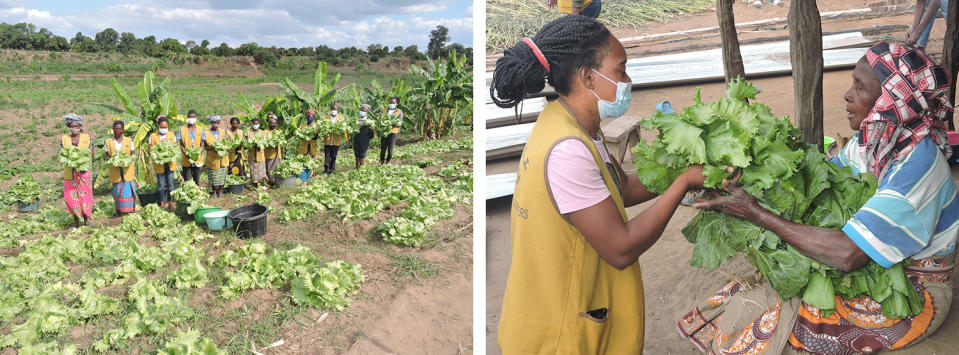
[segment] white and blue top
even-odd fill
[[[949,255],[954,252],[959,231],[959,196],[946,159],[931,138],[925,137],[908,155],[890,162],[891,166],[886,175],[879,183],[876,193],[853,216],[842,229],[872,260],[885,267],[889,267],[907,258],[920,259]],[[862,155],[863,148],[854,136],[843,149],[840,154],[829,160],[840,167],[850,166],[854,174],[869,173]]]

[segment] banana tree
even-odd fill
[[[459,56],[453,50],[445,61],[429,61],[428,70],[414,65],[410,70],[410,77],[412,82],[410,95],[405,104],[401,103],[401,107],[405,113],[404,126],[411,128],[425,140],[432,139],[439,139],[448,134],[452,127],[456,124],[468,123],[472,121],[472,71],[467,65],[466,55]]]
[[[286,91],[286,98],[289,100],[295,100],[301,103],[300,108],[304,110],[311,109],[317,112],[322,112],[326,110],[328,104],[335,100],[337,94],[352,85],[339,88],[335,88],[341,76],[338,72],[332,79],[328,79],[328,68],[326,62],[320,61],[314,76],[314,85],[313,90],[309,92],[302,90],[289,78],[285,78],[279,82],[280,86]]]
[[[122,120],[125,124],[125,135],[131,138],[138,152],[136,168],[137,184],[154,182],[155,178],[152,172],[152,163],[144,148],[150,134],[158,129],[155,118],[161,115],[166,116],[170,121],[171,132],[186,122],[185,117],[179,115],[177,107],[169,87],[170,79],[165,77],[159,84],[155,83],[156,79],[153,71],[147,71],[144,75],[142,80],[137,86],[136,97],[140,106],[138,110],[133,100],[114,78],[111,82],[114,92],[120,100],[122,115],[111,117],[115,120]],[[103,167],[98,176],[96,185],[103,183],[108,177],[106,172],[109,167]]]

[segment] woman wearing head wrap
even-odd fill
[[[388,135],[380,138],[380,164],[388,164],[391,160],[393,152],[400,130],[400,126],[394,126]],[[398,108],[399,101],[399,97],[394,96],[389,99],[386,114],[399,117],[401,123],[402,122],[404,115],[403,111]]]
[[[81,214],[85,226],[92,213],[93,203],[91,166],[88,170],[78,170],[68,167],[64,167],[64,198],[67,208],[73,216],[75,226],[79,227],[79,218]],[[72,113],[62,116],[70,134],[62,135],[60,142],[60,148],[67,146],[73,146],[89,149],[93,158],[93,145],[90,136],[82,131],[82,116]]]
[[[922,311],[912,317],[895,319],[885,317],[879,303],[864,294],[850,300],[835,295],[836,311],[828,316],[796,297],[781,300],[766,281],[750,290],[734,281],[678,321],[680,332],[700,348],[718,351],[735,347],[742,353],[796,351],[816,353],[869,353],[884,349],[894,350],[915,344],[936,331],[948,314],[952,297],[952,273],[959,222],[959,197],[946,160],[950,153],[942,123],[952,114],[952,108],[944,96],[950,84],[945,70],[922,51],[903,44],[880,42],[869,49],[854,69],[852,86],[845,94],[847,121],[858,133],[831,162],[840,167],[850,167],[854,174],[874,174],[879,180],[877,192],[839,230],[793,223],[766,210],[751,196],[736,186],[727,186],[730,196],[693,204],[697,208],[714,209],[752,222],[774,233],[801,253],[820,262],[847,272],[857,270],[871,260],[888,268],[908,259],[905,273],[912,282],[903,287],[915,287],[922,300]],[[752,312],[745,304],[756,304],[759,311]]]
[[[268,147],[264,149],[264,154],[266,161],[266,173],[270,184],[276,184],[278,177],[271,173],[282,163],[282,153],[280,145],[274,147]],[[270,112],[267,117],[268,124],[268,128],[264,134],[269,135],[277,129],[278,119],[276,115]]]
[[[266,164],[264,149],[257,146],[248,149],[247,154],[249,162],[251,182],[256,186],[267,181]],[[260,122],[259,118],[253,118],[251,122],[251,129],[247,133],[246,139],[251,140],[255,137],[261,137],[265,136],[265,131],[260,129]]]
[[[229,174],[242,177],[246,177],[245,163],[243,157],[244,152],[241,147],[237,147],[229,153]],[[238,117],[234,116],[230,120],[230,128],[226,133],[226,138],[231,141],[242,140],[244,136],[243,130],[239,129],[240,121]]]
[[[222,196],[222,191],[225,184],[229,161],[228,156],[220,156],[211,144],[222,139],[226,139],[226,134],[222,133],[219,128],[221,121],[221,117],[216,114],[209,117],[210,126],[208,131],[204,131],[202,139],[206,152],[206,158],[205,165],[208,172],[209,180],[214,196],[218,197]]]
[[[357,170],[363,165],[368,151],[370,140],[373,137],[374,133],[371,127],[373,120],[368,115],[371,106],[367,104],[361,104],[359,113],[360,117],[358,121],[360,128],[359,132],[354,136],[353,145],[355,160],[355,166]]]
[[[315,136],[314,139],[308,140],[301,140],[299,143],[298,150],[301,155],[308,155],[312,159],[316,159],[318,154],[317,141]],[[315,127],[315,111],[312,109],[308,109],[305,116],[306,122],[300,125],[300,129],[308,127]],[[314,171],[305,171],[312,177],[317,173]]]
[[[136,203],[137,195],[135,184],[135,164],[133,163],[125,167],[117,167],[111,166],[109,170],[110,180],[113,185],[113,197],[115,201],[115,209],[117,215],[134,212]],[[131,156],[136,156],[132,141],[129,137],[123,137],[124,127],[124,122],[119,120],[113,122],[113,130],[114,136],[104,142],[106,153],[108,159],[118,152],[123,152]]]

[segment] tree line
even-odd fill
[[[140,38],[129,32],[120,33],[109,27],[95,34],[93,38],[79,32],[71,39],[56,35],[47,29],[28,23],[8,24],[4,22],[0,24],[0,48],[9,49],[59,51],[69,51],[87,53],[114,52],[160,58],[182,57],[186,55],[225,57],[234,56],[252,56],[257,63],[269,65],[277,63],[280,58],[286,56],[307,56],[336,65],[348,61],[375,62],[388,57],[406,58],[413,60],[435,59],[445,57],[452,51],[466,55],[469,61],[472,57],[472,48],[458,43],[449,44],[448,28],[440,25],[430,32],[430,41],[425,52],[421,52],[417,45],[389,47],[381,44],[369,44],[365,50],[354,46],[335,49],[323,44],[315,47],[287,48],[274,46],[263,47],[254,42],[242,44],[235,49],[224,42],[213,48],[207,39],[198,42],[190,40],[183,43],[173,38],[158,39],[152,35]]]

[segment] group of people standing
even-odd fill
[[[220,128],[222,120],[218,114],[208,115],[209,128],[197,126],[197,111],[189,110],[185,125],[175,132],[170,132],[170,119],[161,115],[156,118],[157,129],[149,135],[146,147],[146,155],[161,142],[166,141],[178,145],[181,151],[180,161],[153,165],[161,207],[169,210],[175,207],[169,195],[174,188],[174,173],[179,170],[183,180],[200,184],[201,168],[206,168],[212,195],[216,197],[221,196],[229,174],[246,178],[254,185],[274,184],[281,178],[272,173],[281,165],[283,157],[283,145],[270,147],[234,148],[222,157],[214,147],[214,143],[221,140],[234,141],[266,136],[277,129],[278,119],[275,114],[268,114],[265,128],[259,118],[253,118],[246,132],[240,128],[241,120],[232,116],[225,131]],[[64,200],[69,211],[74,217],[74,226],[86,225],[93,214],[92,166],[85,171],[64,167]],[[137,196],[134,162],[125,167],[109,167],[116,215],[135,212]],[[350,140],[349,135],[345,133],[299,141],[298,152],[313,159],[318,159],[318,140],[323,139],[324,176],[334,173],[339,147]],[[368,116],[371,106],[363,103],[359,112],[360,131],[352,139],[357,170],[363,165],[371,140],[375,135],[372,128],[373,118]],[[95,146],[89,134],[83,132],[83,118],[71,112],[63,117],[69,132],[61,137],[60,147],[71,146],[88,148],[93,159]],[[136,148],[131,138],[124,136],[124,121],[113,121],[113,136],[104,141],[107,160],[119,151],[136,157]],[[394,125],[388,135],[381,137],[380,164],[389,164],[400,128]],[[333,103],[323,119],[336,123],[346,119],[338,110],[339,104]],[[399,117],[402,123],[403,112],[398,108],[399,97],[391,97],[385,114]],[[201,166],[189,158],[186,150],[198,148],[207,152]],[[316,112],[311,109],[306,112],[306,121],[299,129],[315,126]],[[317,171],[305,171],[311,176],[319,175]]]

